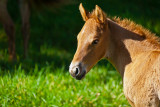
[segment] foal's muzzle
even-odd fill
[[[86,74],[86,70],[84,69],[83,68],[81,64],[82,63],[80,63],[76,65],[74,65],[71,63],[69,70],[69,71],[72,76],[73,77],[77,79],[77,80],[81,80],[85,75]]]

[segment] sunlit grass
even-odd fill
[[[90,71],[84,79],[80,81],[76,80],[69,75],[68,71],[65,71],[64,67],[60,68],[57,68],[53,70],[49,65],[43,68],[39,68],[37,65],[28,72],[21,68],[21,64],[18,68],[16,68],[12,71],[4,71],[0,70],[0,102],[1,106],[53,106],[57,107],[62,106],[68,106],[66,107],[75,106],[82,106],[80,107],[89,106],[112,106],[110,107],[117,106],[128,106],[128,104],[123,94],[121,77],[119,75],[116,71],[107,71],[106,67],[100,66],[102,67],[96,67]]]

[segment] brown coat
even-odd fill
[[[89,71],[100,59],[105,58],[110,61],[117,70],[121,75],[123,79],[123,83],[124,93],[130,104],[134,107],[158,107],[160,100],[160,66],[159,68],[160,60],[160,47],[159,38],[147,30],[131,21],[126,19],[122,20],[119,18],[110,19],[106,17],[105,13],[96,5],[95,10],[91,13],[86,12],[81,3],[80,5],[80,11],[84,21],[86,22],[80,33],[78,35],[78,45],[77,50],[70,66],[70,71],[71,75],[77,79],[82,79]]]

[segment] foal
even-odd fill
[[[86,12],[81,3],[79,9],[85,24],[80,32],[77,37],[78,41],[78,46],[75,54],[70,66],[69,71],[72,76],[80,81],[100,59],[105,58],[110,61],[117,70],[121,75],[123,79],[123,90],[126,97],[131,105],[137,107],[145,107],[152,106],[157,107],[159,106],[160,90],[160,70],[159,66],[160,62],[160,47],[159,38],[158,38],[147,30],[138,25],[133,22],[126,19],[122,20],[118,18],[111,19],[107,18],[104,12],[96,5],[95,9],[92,13]]]

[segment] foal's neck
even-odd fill
[[[123,77],[125,69],[126,66],[132,62],[133,62],[137,55],[141,53],[146,52],[150,50],[152,50],[152,46],[149,46],[150,44],[145,38],[139,35],[124,28],[120,26],[116,23],[110,20],[108,20],[108,27],[110,32],[109,41],[110,42],[108,48],[107,57],[113,65],[121,75]]]

